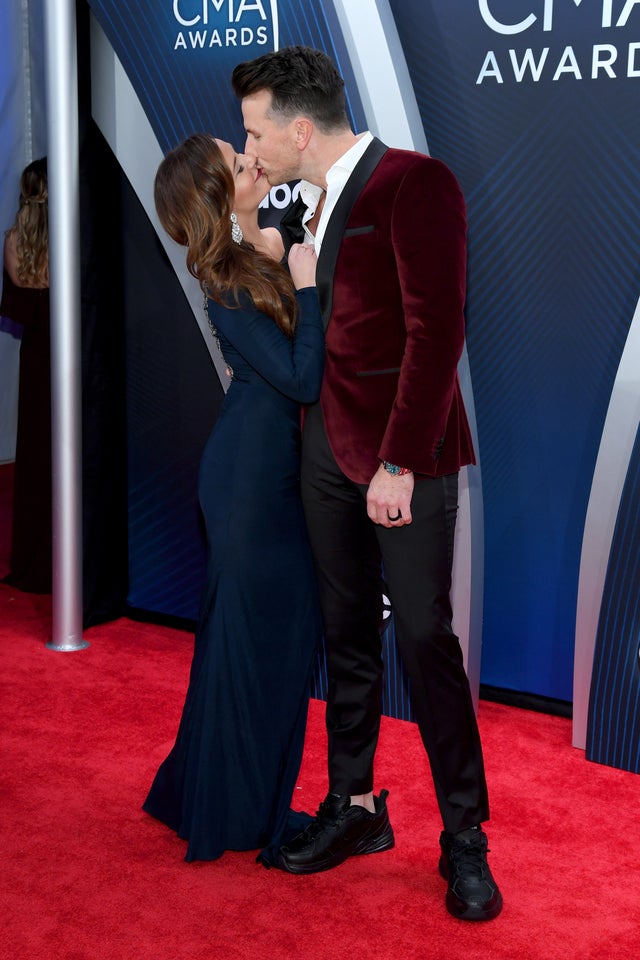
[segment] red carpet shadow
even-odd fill
[[[8,574],[10,569],[10,560],[12,517],[14,463],[2,463],[0,467],[0,579]]]

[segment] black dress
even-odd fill
[[[49,289],[16,286],[5,269],[3,273],[3,284],[0,314],[22,325],[24,329],[20,350],[18,420],[14,482],[10,572],[3,581],[21,590],[36,593],[51,593],[52,569],[51,442],[50,312],[49,307]]]
[[[241,309],[227,309],[209,300],[209,314],[233,377],[218,420],[204,450],[199,475],[199,495],[207,532],[208,564],[188,690],[175,745],[159,769],[143,808],[188,840],[186,860],[214,860],[226,850],[262,850],[263,860],[273,864],[279,846],[300,829],[300,818],[289,810],[302,755],[310,680],[321,631],[319,608],[299,489],[300,404],[315,401],[320,391],[324,353],[322,326],[315,287],[298,292],[300,319],[293,342],[284,336],[272,320],[245,303]]]

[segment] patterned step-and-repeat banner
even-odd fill
[[[90,0],[97,22],[93,42],[109,44],[119,62],[113,69],[99,52],[94,100],[115,151],[152,220],[149,185],[161,153],[195,130],[208,129],[242,146],[241,113],[227,83],[233,64],[279,46],[301,43],[322,48],[334,58],[346,81],[354,129],[371,128],[390,144],[427,150],[447,162],[461,181],[469,209],[468,371],[466,388],[475,416],[480,464],[469,485],[481,484],[481,498],[470,499],[485,534],[468,547],[482,588],[481,602],[468,603],[476,629],[482,629],[482,681],[491,685],[574,703],[577,745],[585,745],[592,666],[595,661],[589,756],[638,769],[638,722],[627,719],[638,709],[638,531],[635,439],[639,416],[640,349],[635,318],[640,288],[640,0],[287,0],[144,0],[134,5]],[[172,436],[168,436],[152,477],[144,453],[137,459],[131,481],[132,605],[190,617],[197,611],[199,561],[183,577],[178,557],[199,554],[187,544],[196,527],[176,518],[175,476],[168,482]],[[278,188],[267,200],[273,215],[289,204],[290,188]],[[145,137],[141,117],[154,135],[144,163],[141,144]],[[622,757],[611,750],[622,737],[627,744]],[[145,428],[139,423],[135,443],[144,445]],[[162,504],[152,509],[148,491]]]

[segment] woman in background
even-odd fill
[[[311,248],[294,247],[289,257],[290,275],[281,263],[283,244],[276,229],[260,230],[257,211],[270,186],[252,160],[236,153],[228,143],[198,133],[168,154],[157,170],[154,199],[160,220],[170,237],[187,248],[187,266],[202,286],[209,323],[226,361],[231,381],[217,422],[205,448],[199,474],[199,497],[207,531],[208,561],[188,691],[175,745],[159,770],[143,808],[188,841],[186,859],[214,860],[226,850],[261,850],[263,863],[275,863],[278,847],[297,830],[301,817],[290,812],[290,803],[302,756],[310,680],[321,630],[312,561],[308,546],[299,490],[300,405],[318,399],[323,367],[323,332],[315,284],[315,254]]]
[[[3,581],[21,590],[36,593],[49,593],[51,589],[52,544],[51,479],[51,408],[49,294],[48,217],[47,164],[45,157],[29,164],[21,174],[19,208],[15,222],[5,235],[3,281],[0,314],[22,325],[24,329],[20,350],[18,422],[15,461],[10,572]]]

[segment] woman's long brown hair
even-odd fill
[[[48,223],[48,194],[46,157],[30,163],[23,171],[20,182],[20,204],[15,223],[10,232],[15,233],[17,262],[17,274],[20,281],[24,286],[43,288],[49,286]]]
[[[228,306],[238,305],[241,291],[248,292],[256,308],[268,314],[290,338],[295,328],[296,308],[295,289],[290,276],[283,266],[245,242],[238,244],[232,240],[230,219],[234,202],[234,185],[233,176],[214,138],[207,134],[194,134],[168,153],[158,168],[154,188],[155,204],[161,224],[171,238],[178,243],[187,247],[186,261],[189,272],[198,279],[202,288],[213,299]]]

